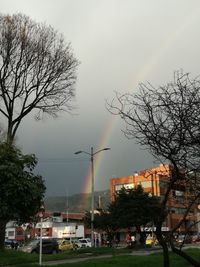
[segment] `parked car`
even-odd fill
[[[73,250],[76,249],[77,245],[76,247],[75,243],[69,240],[60,240],[59,242],[58,240],[59,247],[59,251]]]
[[[6,249],[17,249],[19,245],[19,243],[15,240],[11,240],[7,239],[4,241],[4,245]]]
[[[176,239],[176,241],[177,245],[188,244],[192,243],[192,237],[188,235],[179,235]]]
[[[145,243],[145,244],[149,246],[158,245],[158,239],[157,241],[156,237],[153,237],[149,235],[150,236],[147,236]]]
[[[59,252],[59,248],[58,243],[55,239],[43,239],[42,242],[42,253],[47,254],[55,254]],[[34,253],[39,253],[40,249],[40,240],[38,239],[34,239],[36,240],[32,240],[23,246],[20,250],[25,252]]]
[[[75,243],[78,248],[82,248],[91,247],[92,246],[91,241],[89,238],[84,238],[80,239],[76,242]]]
[[[198,244],[200,244],[200,234],[199,234],[194,238],[193,243]]]

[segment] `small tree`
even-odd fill
[[[32,172],[37,163],[36,158],[32,155],[24,155],[16,148],[6,143],[0,144],[0,204],[0,250],[4,248],[5,233],[5,229],[7,222],[11,220],[15,220],[19,222],[26,222],[30,220],[38,211],[40,207],[42,200],[44,196],[45,188],[44,182],[40,176],[36,175]]]
[[[118,227],[116,223],[116,221],[114,221],[109,209],[105,210],[101,209],[99,209],[97,214],[96,212],[94,215],[94,228],[99,230],[105,232],[105,233],[107,237],[107,241],[109,242],[109,246],[112,246],[114,236]],[[91,225],[91,215],[88,211],[85,216],[85,220],[87,227],[90,227]]]
[[[142,187],[139,184],[136,188],[132,189],[128,189],[122,188],[116,196],[116,200],[110,205],[110,209],[111,215],[116,224],[118,229],[123,228],[128,228],[135,227],[137,231],[140,235],[140,243],[143,244],[145,243],[145,232],[141,230],[142,226],[144,228],[147,223],[153,222],[157,220],[157,216],[161,212],[159,199],[158,197],[150,196],[148,193],[144,192]]]
[[[140,185],[133,189],[128,189],[122,188],[116,196],[116,200],[108,206],[107,210],[99,209],[99,213],[95,213],[94,220],[94,227],[105,232],[107,236],[110,245],[112,245],[114,237],[118,230],[122,228],[128,228],[135,227],[140,235],[140,240],[143,245],[145,241],[145,233],[141,231],[141,227],[146,225],[147,223],[156,221],[158,215],[161,212],[159,198],[150,195],[144,192],[142,187]],[[91,215],[88,211],[85,216],[85,221],[87,226],[90,227],[91,223]]]
[[[199,178],[198,174],[192,177],[191,173],[199,173],[200,167],[200,111],[200,79],[191,79],[188,73],[184,73],[177,72],[174,77],[174,81],[162,86],[155,88],[149,84],[140,84],[139,92],[134,94],[129,93],[122,95],[117,94],[115,99],[108,105],[108,109],[114,114],[119,115],[124,121],[126,125],[125,134],[127,138],[135,138],[139,144],[147,148],[155,158],[162,162],[167,161],[171,166],[171,172],[165,195],[162,201],[162,212],[157,220],[156,229],[157,238],[163,249],[164,261],[164,266],[168,267],[170,263],[169,259],[167,243],[162,234],[161,228],[168,214],[167,203],[173,189],[178,185],[184,185],[186,190],[192,187],[192,193],[188,202],[186,211],[181,220],[171,232],[170,243],[173,251],[186,259],[194,266],[199,266],[199,263],[185,252],[175,247],[172,241],[173,233],[184,221],[190,210],[194,209],[199,200],[200,195]]]
[[[7,137],[7,141],[12,143],[22,120],[35,109],[35,118],[40,119],[44,113],[56,117],[61,110],[69,111],[73,108],[71,102],[74,97],[74,86],[76,79],[76,70],[78,62],[73,55],[70,44],[65,44],[63,36],[58,34],[51,26],[47,26],[43,24],[36,23],[26,16],[21,14],[11,15],[0,15],[0,104],[0,113],[7,121],[7,127],[6,131]]]

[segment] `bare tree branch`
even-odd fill
[[[0,113],[8,119],[8,128],[7,139],[12,142],[15,136],[17,130],[23,118],[28,114],[34,110],[39,110],[36,115],[37,119],[41,118],[45,113],[51,116],[56,116],[61,111],[70,111],[73,109],[72,102],[75,96],[74,86],[76,81],[76,70],[79,63],[73,55],[71,45],[64,42],[63,36],[58,34],[51,26],[47,26],[43,24],[36,23],[26,16],[21,14],[11,15],[0,15],[0,106]]]
[[[155,88],[149,83],[146,84],[140,83],[138,93],[133,94],[129,93],[122,94],[116,93],[116,97],[110,102],[107,102],[107,108],[112,114],[120,116],[125,123],[125,128],[124,133],[127,138],[135,138],[138,143],[146,148],[155,158],[170,164],[171,168],[171,174],[168,181],[162,205],[164,211],[157,222],[157,229],[158,239],[163,247],[163,251],[167,252],[165,241],[162,236],[161,227],[169,212],[168,207],[168,203],[172,195],[173,188],[182,188],[187,196],[187,201],[184,213],[180,221],[171,231],[171,238],[173,234],[187,218],[189,212],[193,212],[195,207],[199,203],[200,193],[200,114],[200,81],[199,77],[191,79],[189,74],[182,71],[176,71],[174,77],[174,81],[162,86]],[[192,260],[189,262],[195,266],[200,266]],[[191,257],[185,256],[185,259],[189,261]],[[185,251],[178,254],[184,256]],[[177,253],[177,249],[173,250]]]

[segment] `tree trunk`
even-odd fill
[[[3,250],[4,248],[5,235],[6,225],[8,221],[4,219],[0,218],[0,250]]]
[[[12,130],[13,126],[12,128],[12,124],[9,119],[8,123],[7,136],[6,140],[8,144],[12,144],[13,143]]]
[[[162,241],[158,240],[161,246],[162,246],[163,252],[163,266],[166,267],[170,267],[169,254],[168,247],[166,243],[163,238],[162,239],[161,237]]]
[[[156,227],[156,236],[160,245],[161,245],[163,252],[163,266],[166,267],[170,267],[169,252],[166,240],[164,239],[162,234],[161,227],[162,224],[158,224]]]

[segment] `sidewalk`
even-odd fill
[[[57,265],[67,263],[72,263],[86,261],[92,259],[110,258],[114,256],[112,255],[101,255],[99,256],[92,256],[80,257],[68,259],[60,260],[53,261],[43,262],[43,264],[41,265],[49,266],[57,264]]]
[[[101,255],[97,256],[93,255],[85,255],[84,257],[70,258],[72,259],[57,260],[53,261],[43,262],[43,265],[48,266],[54,265],[55,264],[60,265],[58,264],[71,263],[80,262],[89,260],[93,259],[97,259],[108,258],[115,257],[115,255],[113,254],[104,254],[106,255]],[[162,251],[161,249],[157,249],[147,250],[143,249],[145,250],[138,250],[130,252],[118,254],[116,255],[124,255],[137,256],[148,255],[159,252],[163,252]]]
[[[115,257],[115,255],[113,254],[107,254],[96,256],[89,253],[87,253],[82,257],[80,257],[68,259],[59,260],[51,261],[42,262],[44,263],[41,265],[49,266],[57,264],[57,265],[66,263],[70,263],[81,262],[93,259],[99,259]],[[162,249],[159,247],[155,248],[147,249],[133,250],[135,251],[125,253],[117,254],[118,255],[124,255],[137,256],[150,255],[156,253],[162,253]],[[190,247],[200,248],[200,246],[193,245],[191,246],[186,246],[182,248],[185,249],[186,249]]]

